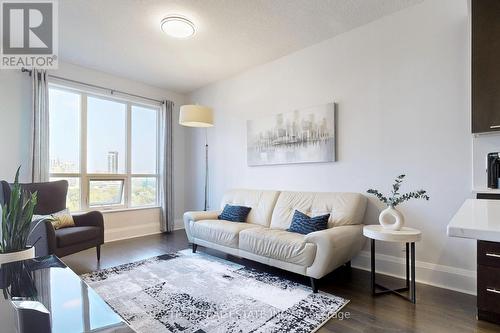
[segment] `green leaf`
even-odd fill
[[[399,191],[402,184],[406,175],[404,174],[400,174],[395,178],[389,198],[387,198],[378,191],[379,190],[371,189],[367,190],[367,193],[371,194],[377,197],[381,202],[394,206],[394,207],[400,204],[413,198],[416,199],[424,199],[428,201],[430,198],[425,190],[420,190],[402,194]]]
[[[14,183],[11,188],[9,203],[2,206],[2,214],[1,227],[2,233],[0,241],[0,252],[9,252],[26,249],[28,237],[31,229],[31,222],[37,202],[37,193],[30,193],[22,189],[19,180],[20,166],[17,170]]]

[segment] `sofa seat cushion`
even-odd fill
[[[98,227],[88,226],[83,226],[79,227],[72,227],[59,229],[55,231],[55,234],[58,247],[64,247],[82,243],[94,240],[99,238],[100,230],[102,230]]]
[[[223,220],[201,220],[196,222],[192,223],[191,229],[191,233],[193,237],[217,244],[234,248],[238,248],[238,244],[239,234],[242,230],[259,228],[263,228],[262,226],[255,224],[234,222]]]
[[[262,256],[271,258],[307,267],[311,266],[316,256],[316,245],[305,241],[305,235],[300,234],[277,229],[260,228],[256,229],[250,229],[241,231],[239,237],[239,249]]]

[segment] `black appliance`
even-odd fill
[[[487,164],[488,184],[488,188],[492,189],[496,189],[499,188],[500,168],[500,153],[498,152],[492,152],[487,155]]]

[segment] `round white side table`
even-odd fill
[[[415,242],[421,241],[421,233],[419,230],[407,227],[403,227],[401,230],[397,231],[385,229],[380,225],[368,225],[363,228],[363,235],[371,239],[371,279],[372,295],[376,296],[379,295],[391,293],[395,294],[404,298],[415,304],[416,302],[415,264]],[[375,263],[375,240],[389,242],[406,243],[406,286],[398,289],[390,289],[381,285],[376,283],[375,276],[376,276]],[[409,292],[408,296],[402,292]]]

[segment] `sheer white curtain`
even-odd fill
[[[31,149],[31,173],[33,182],[44,182],[49,180],[49,121],[47,72],[44,70],[39,70],[33,69],[32,74],[32,84],[33,90],[32,97],[32,117],[31,140],[30,151]]]
[[[174,227],[173,196],[173,109],[174,103],[171,101],[165,100],[162,105],[160,111],[160,164],[160,184],[159,188],[160,192],[161,217],[160,222],[160,227],[163,232],[169,232],[173,231]]]

